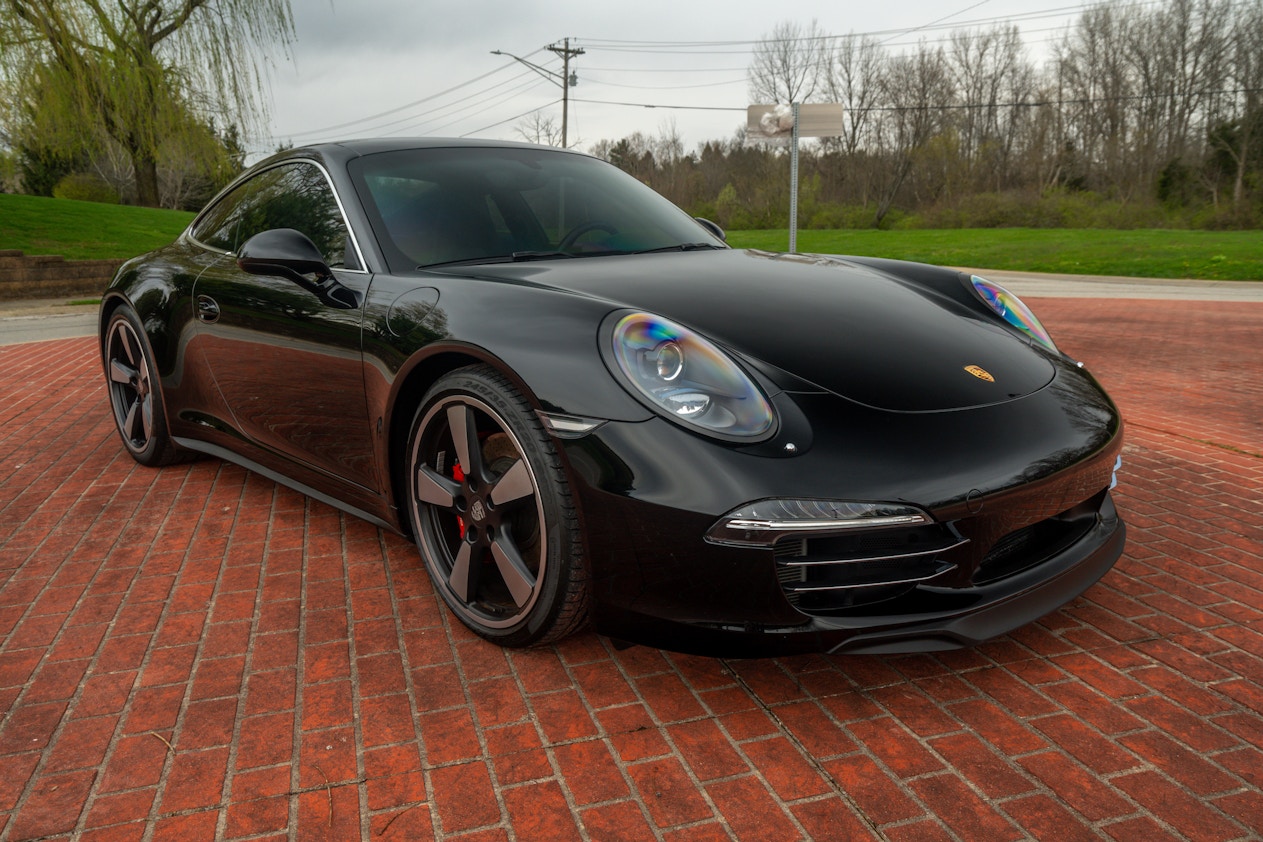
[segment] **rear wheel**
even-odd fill
[[[505,378],[487,366],[456,370],[437,381],[427,394],[414,419],[408,447],[408,502],[413,531],[436,589],[462,622],[478,635],[505,646],[522,647],[554,641],[585,625],[587,614],[587,591],[577,519],[557,452],[529,404]]]
[[[174,444],[167,429],[160,382],[138,318],[130,307],[123,305],[113,313],[107,325],[103,349],[105,371],[110,401],[119,434],[127,450],[138,463],[151,467],[165,465],[186,457]]]

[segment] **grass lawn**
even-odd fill
[[[29,254],[57,254],[69,259],[98,259],[129,258],[171,242],[188,224],[195,214],[187,212],[102,204],[97,203],[9,194],[0,194],[0,249],[17,249]]]
[[[1263,231],[1236,231],[1049,229],[880,230],[800,230],[798,241],[799,251],[888,257],[954,266],[1054,273],[1219,280],[1263,280]],[[59,254],[69,259],[132,257],[170,242],[189,224],[192,213],[5,194],[0,194],[0,249],[19,249],[29,254]],[[729,231],[729,242],[735,247],[784,251],[788,245],[788,230]]]
[[[962,229],[958,230],[799,230],[798,251],[896,258],[952,266],[1052,273],[1217,280],[1263,280],[1263,231],[1120,230],[1076,229]],[[783,251],[788,248],[788,230],[729,231],[729,243],[735,247]]]

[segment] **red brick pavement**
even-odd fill
[[[1263,362],[1263,305],[1066,299],[1042,301],[1039,309],[1066,349],[1087,359],[1122,405],[1130,423],[1119,502],[1132,528],[1127,553],[1115,570],[1071,606],[974,651],[902,657],[804,657],[750,662],[711,660],[636,648],[619,653],[591,633],[536,652],[504,652],[469,635],[441,609],[410,544],[229,464],[210,459],[158,471],[138,467],[122,452],[109,418],[92,340],[60,340],[0,350],[0,840],[301,839],[623,840],[958,839],[1256,839],[1263,824]]]

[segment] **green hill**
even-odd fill
[[[1257,231],[1042,229],[879,230],[800,230],[798,243],[800,251],[882,256],[950,265],[1068,274],[1092,274],[1166,278],[1263,280],[1263,234]],[[0,194],[0,249],[18,249],[30,254],[58,254],[70,259],[121,259],[138,255],[171,242],[192,221],[193,213],[6,194]],[[737,248],[786,249],[787,231],[729,231],[729,242]]]
[[[0,249],[17,249],[29,254],[57,254],[69,259],[101,259],[128,258],[154,249],[172,241],[191,221],[195,214],[189,212],[155,209],[9,194],[0,194]]]

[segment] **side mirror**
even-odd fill
[[[290,227],[260,232],[249,239],[239,249],[237,263],[242,270],[251,274],[284,277],[316,295],[328,305],[342,309],[353,309],[360,306],[355,292],[339,283],[316,246],[306,235]]]
[[[708,219],[700,217],[695,217],[695,221],[697,222],[710,233],[720,239],[721,241],[726,242],[726,233],[723,228],[716,223]]]

